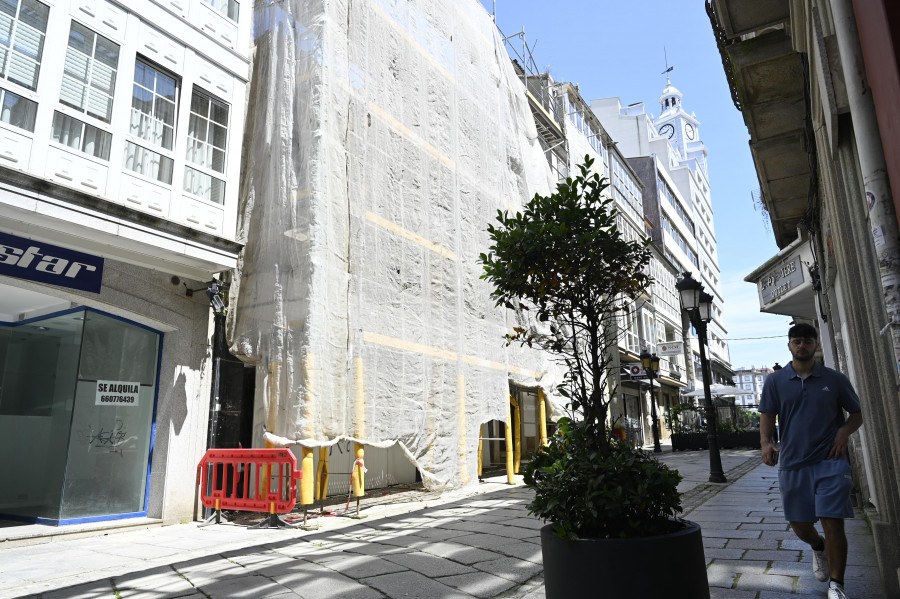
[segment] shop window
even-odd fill
[[[161,334],[123,319],[84,309],[19,323],[4,323],[0,330],[0,474],[9,484],[0,485],[0,515],[49,524],[63,524],[146,513],[147,483]]]

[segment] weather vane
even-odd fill
[[[668,74],[674,70],[674,66],[670,66],[668,65],[667,54],[665,46],[664,47],[664,53],[665,63],[667,68],[660,74],[662,74],[666,75],[667,81],[667,85],[671,84],[670,83],[670,80]]]

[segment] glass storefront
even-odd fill
[[[0,482],[0,517],[55,524],[136,516],[146,514],[146,491],[162,334],[135,323],[85,308],[18,323],[0,323]]]

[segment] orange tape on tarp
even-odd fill
[[[289,513],[295,505],[297,498],[297,481],[302,478],[302,471],[297,470],[296,458],[289,449],[279,448],[259,449],[208,449],[198,465],[197,483],[201,490],[201,502],[204,507],[220,510],[234,510],[273,513]]]

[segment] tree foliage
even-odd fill
[[[556,535],[565,538],[627,538],[661,535],[681,528],[681,523],[674,519],[681,510],[681,502],[677,487],[682,478],[678,472],[670,469],[647,453],[628,444],[611,440],[604,450],[598,449],[581,423],[564,418],[558,423],[559,431],[550,441],[548,446],[535,454],[525,468],[525,483],[536,489],[535,498],[529,506],[530,513],[554,523]]]
[[[629,239],[617,224],[617,211],[614,201],[603,193],[608,186],[607,180],[590,171],[593,160],[587,155],[578,176],[560,183],[555,193],[546,197],[537,195],[519,213],[498,212],[498,224],[487,227],[492,243],[488,253],[480,256],[485,271],[482,277],[493,283],[496,305],[532,313],[538,322],[546,323],[545,327],[515,327],[506,340],[540,347],[557,356],[565,363],[568,375],[558,390],[570,400],[573,411],[580,412],[588,428],[593,430],[600,443],[604,443],[609,393],[607,371],[617,344],[615,319],[618,312],[627,308],[631,301],[648,288],[651,279],[645,271],[650,259],[649,239]]]
[[[586,156],[579,175],[559,184],[551,196],[536,195],[519,213],[498,212],[497,224],[487,227],[492,243],[488,253],[479,256],[484,268],[483,278],[493,283],[495,304],[533,315],[533,326],[518,326],[506,335],[507,343],[516,342],[548,351],[565,364],[567,373],[557,391],[569,400],[572,417],[560,419],[557,432],[524,468],[525,483],[535,489],[535,498],[529,506],[531,513],[554,523],[558,535],[565,537],[628,537],[661,534],[679,525],[671,519],[681,510],[677,486],[681,476],[633,446],[615,442],[608,433],[606,421],[610,397],[615,393],[609,371],[618,348],[617,315],[633,308],[634,300],[648,288],[652,280],[646,271],[651,257],[648,238],[630,238],[617,224],[618,213],[613,200],[603,194],[609,183],[591,170],[593,160]]]

